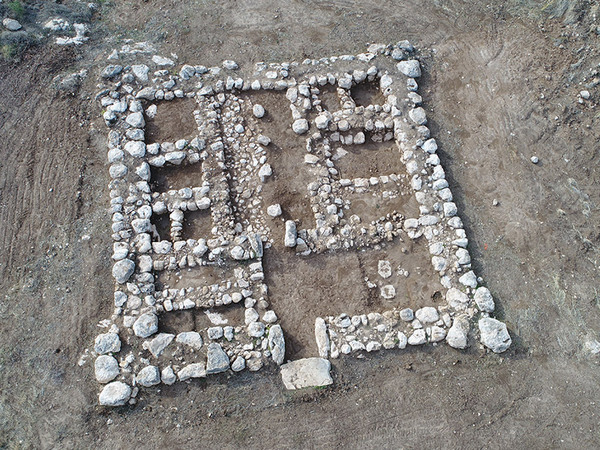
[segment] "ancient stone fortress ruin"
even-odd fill
[[[117,51],[110,58],[116,60],[101,72],[103,88],[97,95],[108,130],[109,185],[113,240],[114,313],[99,325],[103,328],[94,345],[96,379],[102,384],[99,403],[110,406],[134,402],[140,387],[175,383],[222,372],[257,371],[266,364],[279,364],[286,389],[331,384],[329,358],[445,342],[462,350],[476,337],[493,352],[504,352],[512,342],[504,324],[490,317],[494,310],[494,300],[472,269],[466,234],[428,127],[417,82],[422,72],[412,46],[406,41],[393,45],[370,45],[366,53],[277,64],[260,62],[245,72],[233,61],[224,61],[222,67],[176,66],[173,59],[145,53],[142,45],[133,65],[120,60]],[[372,297],[376,309],[349,313],[335,305],[320,305],[327,315],[302,317],[302,322],[314,323],[315,353],[309,358],[286,362],[286,342],[281,324],[289,308],[276,309],[270,300],[270,280],[276,285],[280,277],[268,274],[263,263],[277,252],[291,258],[285,274],[292,279],[290,295],[302,296],[304,286],[294,285],[294,260],[308,264],[325,256],[329,270],[343,274],[333,281]],[[336,259],[352,252],[361,256],[361,278],[346,274]],[[308,295],[302,302],[323,302]],[[411,266],[411,261],[421,258],[423,264]]]

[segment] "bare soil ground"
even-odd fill
[[[589,68],[599,63],[592,14],[567,12],[572,24],[539,16],[542,3],[530,2],[513,9],[506,2],[368,2],[180,2],[173,0],[124,0],[104,8],[88,45],[75,49],[47,47],[32,50],[18,63],[0,62],[0,287],[0,448],[232,448],[239,447],[324,448],[597,448],[600,440],[598,429],[598,356],[586,351],[585,342],[600,338],[600,298],[598,294],[599,199],[597,88],[590,88],[591,100],[579,105],[576,94],[590,81]],[[392,42],[408,38],[420,49],[426,72],[420,83],[430,122],[467,229],[477,270],[485,278],[515,341],[506,355],[484,355],[477,347],[460,353],[444,346],[365,356],[364,360],[340,359],[333,365],[334,387],[295,394],[284,391],[276,370],[215,378],[147,391],[136,406],[110,410],[98,408],[91,366],[78,367],[77,360],[96,334],[95,323],[110,314],[112,293],[105,134],[93,97],[98,69],[107,62],[99,55],[128,38],[157,41],[164,53],[177,52],[181,61],[214,65],[227,58],[246,65],[259,60],[278,61],[362,51],[366,42]],[[58,74],[90,67],[91,74],[76,95],[55,91],[51,80]],[[195,326],[195,317],[181,317],[182,324],[166,324],[172,327]],[[541,159],[537,166],[529,161],[533,154]],[[350,291],[350,299],[369,299]],[[343,294],[343,285],[330,295]],[[272,264],[286,264],[283,256]]]

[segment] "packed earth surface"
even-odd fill
[[[203,447],[360,448],[597,448],[600,442],[597,413],[600,347],[600,258],[599,121],[600,71],[598,1],[422,2],[181,2],[168,0],[112,2],[2,2],[0,82],[0,280],[0,448],[192,448]],[[111,180],[115,169],[107,163],[107,109],[100,102],[107,65],[115,64],[112,52],[150,48],[172,60],[177,74],[182,64],[250,68],[258,61],[273,63],[363,53],[371,43],[395,44],[409,39],[423,72],[418,81],[428,125],[468,239],[469,265],[484,280],[495,301],[494,317],[506,324],[513,342],[507,350],[495,354],[473,339],[464,351],[445,345],[411,346],[330,358],[332,385],[294,390],[285,389],[298,380],[271,362],[234,374],[220,344],[205,342],[202,351],[211,355],[213,375],[191,380],[179,372],[180,383],[156,384],[147,370],[147,386],[126,406],[107,407],[99,404],[98,360],[89,354],[115,308],[114,287],[129,269],[124,262],[115,274],[111,220]],[[256,122],[271,140],[273,173],[262,172],[264,208],[281,204],[282,218],[269,222],[274,242],[262,265],[275,315],[265,321],[281,323],[286,339],[285,360],[308,358],[315,367],[324,365],[314,340],[316,316],[325,318],[330,329],[339,322],[326,318],[346,311],[350,316],[393,308],[378,276],[386,272],[385,261],[402,261],[402,272],[382,276],[414,311],[439,301],[440,279],[431,266],[431,251],[405,238],[408,249],[397,245],[366,252],[318,253],[303,259],[283,246],[292,217],[300,230],[311,228],[312,213],[299,194],[310,180],[303,178],[304,157],[282,149],[304,149],[303,130],[292,128],[275,91],[258,91],[255,97],[239,92],[240,105],[262,104],[267,114]],[[158,107],[155,118],[145,117],[146,144],[194,138],[193,105],[184,97]],[[348,145],[334,167],[349,178],[380,176],[405,169],[385,152],[385,142]],[[181,219],[153,220],[158,234],[192,237],[210,234],[200,209]],[[181,311],[167,316],[163,310],[156,330],[164,336],[210,327],[209,319]],[[158,193],[193,185],[194,174],[185,168],[154,170],[150,188]],[[409,217],[419,217],[419,205],[401,195],[389,201]],[[229,275],[212,268],[185,283],[215,283]],[[376,90],[353,90],[356,105],[383,101]],[[375,221],[380,206],[367,198],[355,208]],[[158,276],[157,285],[177,287],[181,277],[165,271]],[[236,209],[249,197],[232,181],[229,186]],[[111,356],[101,358],[104,383],[114,378]],[[230,320],[245,322],[242,307],[218,311]],[[336,95],[324,87],[320,101],[335,111]],[[363,277],[379,281],[372,288],[355,289],[353,282]],[[255,249],[253,241],[241,240],[232,255]],[[225,156],[223,163],[233,174],[238,168],[235,156]],[[133,329],[143,338],[151,324],[141,322]],[[262,319],[271,306],[257,302]],[[131,113],[127,123],[140,121]]]

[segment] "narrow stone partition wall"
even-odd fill
[[[103,88],[97,95],[108,130],[109,185],[113,243],[114,311],[101,325],[93,350],[96,378],[103,386],[98,399],[102,405],[116,406],[134,402],[140,388],[173,383],[228,371],[258,371],[266,364],[282,365],[291,355],[304,352],[325,359],[350,354],[442,342],[463,350],[475,336],[495,353],[505,351],[512,343],[504,324],[492,318],[495,300],[472,270],[466,235],[430,133],[417,82],[422,71],[413,47],[406,40],[393,45],[370,45],[366,53],[286,63],[259,63],[245,70],[229,59],[220,68],[176,64],[175,57],[113,51],[110,64],[101,73]],[[351,305],[328,293],[331,286],[312,286],[325,297],[302,298],[302,286],[293,286],[295,265],[325,255],[333,272],[336,255],[355,253],[355,264],[341,280],[352,292],[365,294]],[[329,363],[310,358],[284,368],[284,381],[287,388],[305,387],[315,382],[330,384]],[[284,262],[282,272],[266,270],[270,259]],[[306,367],[328,371],[314,377]]]

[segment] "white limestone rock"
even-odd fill
[[[177,378],[171,366],[166,366],[161,372],[161,380],[164,384],[169,385],[170,385],[174,384]]]
[[[21,30],[22,26],[17,20],[9,18],[5,18],[4,20],[3,18],[3,25],[7,30],[12,31],[16,31]]]
[[[327,331],[327,326],[324,319],[317,317],[315,320],[315,335],[319,356],[322,358],[328,358],[330,349],[330,342],[329,337]]]
[[[474,272],[473,271],[469,271],[463,275],[459,278],[459,282],[465,286],[473,288],[473,289],[477,287],[477,278]]]
[[[399,331],[397,335],[398,339],[398,348],[403,349],[405,349],[407,345],[408,341],[408,339],[406,335],[401,331]]]
[[[406,308],[400,311],[400,316],[401,320],[408,322],[411,322],[414,318],[414,313],[412,309],[410,308]]]
[[[464,310],[468,305],[469,301],[469,297],[463,292],[456,288],[450,288],[446,294],[446,301],[451,308],[458,310]]]
[[[426,331],[424,329],[420,328],[420,329],[415,330],[412,335],[408,338],[408,344],[413,346],[425,344],[427,341]]]
[[[148,76],[149,68],[148,66],[143,64],[138,64],[140,65],[133,65],[132,64],[131,69],[134,75],[139,81],[144,83],[148,81],[149,77]]]
[[[230,363],[229,358],[222,348],[218,343],[209,343],[207,351],[207,355],[206,374],[211,374],[220,373],[225,371],[229,369]]]
[[[425,110],[421,107],[416,108],[412,109],[409,112],[409,116],[412,121],[418,125],[423,125],[427,123],[427,119]]]
[[[263,106],[259,104],[255,104],[253,107],[253,115],[258,118],[260,118],[264,117],[265,113],[265,110]]]
[[[495,319],[489,317],[480,319],[478,324],[480,333],[481,342],[495,353],[501,353],[505,351],[510,347],[512,340],[505,324]]]
[[[267,207],[267,214],[272,217],[277,217],[281,215],[282,213],[281,205],[279,204],[274,204]]]
[[[193,363],[186,366],[178,372],[178,377],[180,381],[185,381],[192,378],[200,378],[206,376],[205,363]]]
[[[145,121],[142,113],[140,112],[135,112],[128,114],[126,118],[126,123],[130,125],[131,127],[136,128],[143,128],[145,125]]]
[[[287,363],[281,366],[281,374],[284,385],[288,390],[293,390],[311,387],[319,387],[333,384],[333,380],[330,375],[330,370],[331,366],[328,360],[321,358],[306,358]]]
[[[446,330],[438,326],[433,326],[431,327],[430,336],[430,341],[433,342],[439,342],[443,340],[446,336]]]
[[[385,285],[381,287],[380,294],[384,299],[393,299],[396,295],[396,291],[394,286],[390,284],[389,285]]]
[[[129,399],[131,395],[132,391],[130,386],[124,383],[119,381],[115,381],[110,383],[105,386],[99,395],[99,401],[100,405],[107,406],[120,406],[125,404]]]
[[[307,132],[309,128],[308,120],[304,119],[298,119],[293,122],[292,127],[293,130],[296,134],[301,135]]]
[[[273,172],[272,173],[272,168],[269,163],[262,165],[258,172],[258,175],[260,179],[263,183],[266,181],[266,178],[271,176]]]
[[[166,348],[173,340],[175,336],[174,334],[164,333],[160,333],[150,341],[144,343],[143,347],[151,352],[153,356],[158,358],[163,352]]]
[[[115,379],[119,374],[119,368],[118,361],[114,357],[107,355],[102,355],[95,359],[94,367],[95,371],[95,376],[98,382],[105,384]]]
[[[397,64],[397,68],[401,73],[410,78],[417,78],[421,76],[421,70],[419,62],[416,60],[408,60],[406,61],[401,61]]]
[[[156,315],[151,313],[142,314],[133,324],[133,330],[136,336],[146,338],[152,335],[158,331],[158,319]]]
[[[378,273],[382,278],[386,279],[392,276],[392,267],[390,262],[386,260],[379,260],[378,263]]]
[[[174,62],[172,59],[164,57],[157,55],[152,56],[152,60],[157,66],[162,67],[170,67],[174,66]]]
[[[179,343],[189,346],[197,350],[203,347],[203,341],[201,335],[193,330],[189,332],[183,332],[178,334],[175,340]]]
[[[416,311],[415,316],[420,322],[424,324],[437,322],[439,319],[439,314],[436,308],[432,307],[423,307]]]
[[[448,331],[446,338],[446,342],[452,347],[458,349],[463,349],[467,347],[468,343],[469,321],[468,316],[464,315],[460,315],[455,318],[452,325]]]
[[[151,366],[147,366],[140,370],[136,377],[136,383],[142,386],[147,387],[153,386],[159,384],[161,380],[160,373],[158,367],[150,365]]]
[[[121,342],[119,336],[115,333],[110,332],[98,335],[95,339],[94,351],[98,354],[117,353],[121,350]]]
[[[245,369],[246,365],[246,362],[243,356],[240,355],[235,359],[231,365],[231,369],[235,372],[239,372]]]
[[[274,325],[269,329],[268,340],[268,346],[271,353],[271,357],[276,364],[280,365],[284,362],[285,352],[285,342],[283,333],[282,329],[280,325]]]
[[[475,292],[474,299],[479,309],[484,312],[490,313],[494,311],[495,307],[495,303],[491,294],[489,290],[485,287],[479,287]]]
[[[123,259],[114,263],[112,270],[112,274],[116,281],[120,284],[127,282],[133,273],[135,269],[135,264],[132,260],[128,259]]]
[[[223,68],[227,69],[228,70],[237,70],[239,67],[237,63],[235,61],[231,60],[224,60],[222,64]]]
[[[287,247],[292,248],[296,246],[297,233],[296,224],[293,220],[287,220],[285,223],[285,230],[284,245]]]

